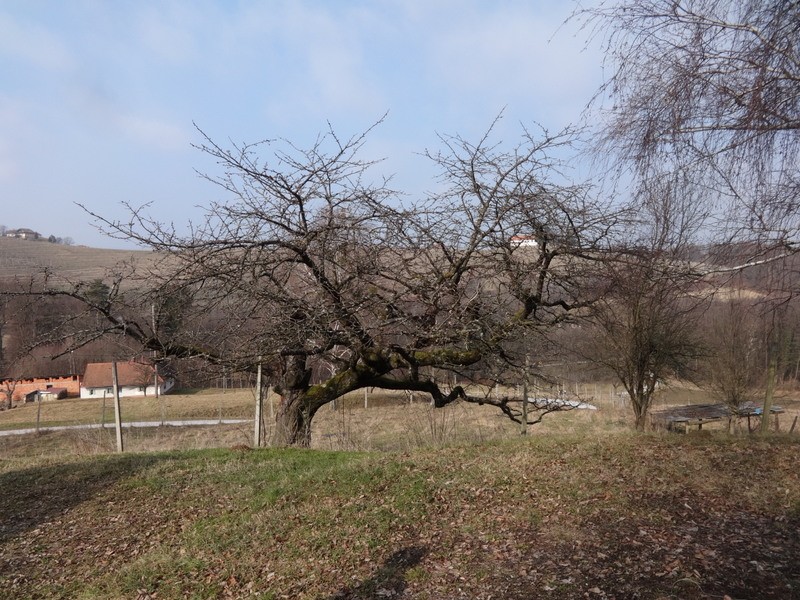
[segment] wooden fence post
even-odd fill
[[[522,401],[521,435],[527,435],[528,421],[528,357],[526,354],[525,363],[523,370]]]
[[[777,344],[774,339],[770,342],[769,351],[769,356],[767,376],[767,386],[763,408],[760,432],[762,434],[767,434],[769,431],[769,425],[776,381],[777,355]]]
[[[115,423],[117,447],[117,451],[121,453],[124,452],[121,424],[121,411],[119,391],[118,381],[117,366],[117,362],[112,362],[112,374],[113,392],[115,408]]]
[[[262,383],[262,366],[261,357],[259,357],[259,362],[257,367],[256,382],[256,398],[255,415],[254,419],[255,423],[254,430],[254,447],[260,447],[262,442],[262,428],[261,424],[262,420],[263,396]]]
[[[36,428],[37,435],[40,431],[40,425],[41,403],[41,393],[37,391],[37,405]]]

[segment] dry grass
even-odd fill
[[[419,400],[409,403],[403,394],[370,395],[365,409],[363,392],[323,408],[314,420],[314,450],[249,450],[253,423],[207,427],[159,427],[125,430],[126,455],[115,455],[112,429],[77,430],[0,438],[0,478],[7,500],[0,507],[0,597],[81,598],[323,598],[334,600],[397,597],[433,600],[441,598],[635,598],[647,599],[793,598],[800,590],[798,527],[800,515],[800,480],[796,469],[800,436],[757,436],[634,434],[628,408],[601,385],[581,394],[600,408],[550,414],[523,439],[518,428],[491,407],[459,404],[438,410]],[[205,392],[164,397],[170,417],[249,416],[254,408],[251,390],[222,393]],[[54,418],[91,418],[99,413],[96,401],[53,401]],[[161,405],[154,399],[128,399],[123,402],[123,414],[159,418]],[[671,390],[660,402],[679,401],[698,390]],[[28,418],[32,407],[23,407],[0,417]]]
[[[498,598],[509,599],[638,598],[642,600],[747,598],[794,599],[800,591],[800,540],[797,536],[800,514],[799,443],[785,438],[624,434],[540,435],[501,443],[461,445],[399,453],[364,453],[261,449],[132,454],[41,462],[0,474],[5,500],[0,506],[0,596],[20,598],[275,598],[362,600],[380,598]]]
[[[416,448],[491,442],[520,438],[520,427],[491,407],[460,403],[436,410],[419,398],[412,402],[403,393],[378,393],[370,391],[365,409],[363,392],[353,393],[321,409],[315,417],[312,435],[313,447],[326,450],[409,451]],[[252,419],[254,408],[253,390],[205,390],[193,393],[169,395],[159,398],[130,398],[122,400],[123,420],[159,422],[163,420],[232,418]],[[535,437],[558,435],[607,435],[630,430],[632,423],[631,411],[612,386],[578,386],[579,397],[599,407],[598,411],[576,410],[546,415],[543,422],[528,428],[528,436]],[[124,429],[126,451],[142,451],[228,447],[252,443],[252,421],[236,425],[217,425],[210,427],[159,427]],[[115,442],[112,429],[79,430],[36,435],[0,437],[0,453],[8,458],[56,457],[62,455],[91,455],[115,451]],[[41,426],[100,422],[103,412],[102,399],[70,399],[42,403]],[[28,404],[0,414],[0,429],[34,427],[37,405]],[[686,388],[669,388],[662,393],[654,408],[662,408],[667,405],[711,401],[701,390]],[[783,395],[779,402],[788,410],[780,419],[782,431],[787,431],[796,415],[800,414],[800,403],[793,396]],[[265,438],[268,445],[274,432],[275,395],[271,394],[264,409]],[[113,403],[106,399],[105,424],[113,425]],[[706,425],[705,430],[725,429],[726,423]],[[800,435],[798,426],[794,435]]]
[[[159,397],[121,398],[121,410],[124,421],[149,421],[222,418],[252,418],[254,402],[253,390],[235,390],[223,392],[216,390],[206,390],[194,393],[171,394]],[[40,425],[67,425],[93,423],[114,423],[113,398],[84,399],[76,398],[41,402]],[[8,411],[0,412],[0,429],[27,428],[35,425],[38,407],[36,403],[26,403]]]

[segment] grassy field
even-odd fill
[[[371,395],[355,394],[319,412],[314,425],[312,450],[250,449],[253,422],[209,427],[159,427],[125,430],[126,455],[114,455],[113,429],[73,430],[0,438],[0,598],[164,599],[179,598],[392,598],[453,599],[594,598],[689,599],[800,598],[800,433],[764,438],[703,430],[702,434],[632,433],[630,411],[606,388],[579,390],[601,410],[551,414],[522,438],[518,427],[490,407],[459,404],[440,410],[399,395]],[[204,392],[122,401],[126,420],[250,418],[253,408],[252,390]],[[102,401],[74,399],[42,403],[42,424],[101,422]],[[0,426],[6,429],[35,423],[36,404],[0,413]],[[660,403],[703,401],[696,390],[674,389]],[[781,402],[796,414],[798,404],[785,394]],[[105,420],[114,420],[109,400]]]
[[[517,437],[520,429],[492,407],[458,404],[442,409],[432,409],[419,396],[414,400],[402,393],[369,391],[365,395],[363,391],[350,394],[336,403],[322,408],[314,420],[313,443],[316,448],[334,450],[380,450],[401,451],[426,446],[454,443],[476,443]],[[254,392],[247,390],[204,390],[167,395],[160,398],[122,398],[122,421],[146,421],[155,422],[192,419],[252,419],[254,414]],[[572,411],[547,415],[543,422],[530,428],[531,434],[624,431],[632,425],[631,412],[624,400],[611,386],[585,385],[577,388],[580,397],[596,405],[599,411]],[[99,399],[71,399],[24,404],[9,411],[0,411],[0,430],[35,428],[38,414],[41,426],[114,423],[113,401]],[[253,424],[208,428],[181,428],[169,427],[125,430],[126,448],[137,451],[221,447],[251,443]],[[40,434],[38,446],[42,452],[73,453],[81,454],[111,452],[115,446],[112,431],[94,431]],[[701,390],[677,387],[664,391],[654,409],[670,405],[712,401]],[[800,414],[800,404],[795,393],[782,393],[777,401],[787,410],[781,417],[783,432],[790,428],[793,417]],[[267,442],[271,439],[277,396],[269,394],[264,409],[264,423]],[[0,452],[13,444],[28,448],[28,442],[22,443],[0,437]],[[723,430],[724,422],[706,426]]]
[[[417,598],[421,599],[636,598],[781,598],[800,598],[800,443],[797,437],[638,435],[627,433],[540,434],[501,442],[461,444],[397,453],[334,452],[318,450],[205,450],[82,457],[28,457],[25,463],[0,459],[0,598],[156,599],[187,598]]]
[[[254,393],[250,390],[240,390],[224,392],[206,390],[197,392],[165,395],[158,398],[153,397],[121,398],[121,412],[125,421],[160,421],[163,417],[168,420],[221,418],[252,418],[253,413]],[[39,410],[41,425],[70,425],[90,423],[114,423],[113,397],[104,399],[100,398],[83,399],[75,398],[41,402],[41,408],[35,403],[22,404],[9,411],[0,412],[0,429],[27,428],[35,426]]]

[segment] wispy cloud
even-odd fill
[[[9,183],[17,179],[21,171],[18,157],[20,153],[19,147],[15,151],[14,146],[27,136],[26,132],[27,126],[22,103],[0,94],[0,182]]]
[[[262,14],[265,21],[273,25],[270,31],[273,44],[282,48],[281,54],[287,62],[281,69],[286,77],[275,82],[282,93],[267,98],[267,107],[272,115],[296,115],[302,119],[327,117],[344,111],[352,114],[379,113],[385,109],[385,102],[379,89],[379,83],[371,78],[365,56],[362,19],[369,18],[369,13],[346,11],[332,11],[300,3],[292,3],[285,6],[285,13]]]
[[[554,33],[570,8],[559,1],[502,0],[384,0],[365,2],[332,2],[328,0],[286,0],[223,2],[216,0],[142,0],[119,2],[29,0],[0,3],[0,177],[4,194],[28,200],[18,203],[20,211],[75,198],[102,206],[133,197],[154,199],[170,189],[159,218],[181,220],[199,195],[192,169],[199,159],[187,147],[198,138],[190,123],[196,121],[216,139],[246,142],[280,135],[305,146],[329,121],[343,137],[361,131],[388,110],[389,117],[370,139],[368,149],[374,157],[389,156],[380,169],[397,170],[400,187],[413,192],[431,186],[430,168],[414,152],[436,144],[436,132],[479,135],[503,107],[508,107],[504,124],[512,135],[519,122],[537,120],[554,128],[576,119],[599,74],[592,56],[581,55],[572,36]],[[42,164],[54,165],[60,174],[32,181]],[[100,163],[105,177],[93,177]],[[189,173],[187,181],[174,174]]]
[[[144,49],[150,52],[158,59],[174,65],[184,64],[198,56],[200,40],[196,38],[196,33],[203,20],[194,6],[174,4],[163,5],[144,5],[136,17],[136,31]]]
[[[66,71],[75,67],[76,61],[67,44],[58,36],[40,24],[28,22],[0,13],[0,54],[22,60],[32,66],[57,71]]]
[[[85,129],[110,140],[118,139],[121,143],[131,141],[161,152],[183,151],[188,148],[191,135],[186,126],[177,125],[171,117],[171,112],[168,105],[155,104],[151,106],[140,105],[126,95],[132,84],[114,79],[106,74],[78,77],[72,79],[65,93],[61,111],[70,114],[74,120],[84,124]],[[188,116],[184,122],[189,123]]]
[[[598,84],[592,74],[595,60],[589,54],[581,52],[581,47],[565,32],[556,32],[557,21],[529,11],[510,10],[487,13],[463,13],[442,35],[432,37],[430,68],[434,71],[434,76],[458,93],[473,97],[473,101],[492,102],[499,106],[509,103],[521,104],[526,103],[532,108],[537,107],[542,114],[550,113],[578,115],[586,98],[586,90]]]
[[[125,114],[116,116],[114,121],[120,131],[132,139],[145,144],[167,151],[178,150],[186,150],[189,146],[190,135],[186,130],[169,122],[142,115]]]

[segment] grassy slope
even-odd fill
[[[40,273],[45,268],[58,278],[73,282],[104,278],[107,270],[119,263],[135,260],[147,262],[153,260],[153,253],[146,251],[134,251],[91,248],[84,246],[69,246],[41,241],[32,241],[0,237],[0,280],[18,277],[24,278],[36,273]]]
[[[287,450],[224,450],[109,456],[63,462],[33,461],[25,468],[12,461],[0,462],[0,490],[0,597],[126,598],[392,598],[724,598],[800,598],[800,480],[800,443],[784,438],[771,439],[617,434],[602,436],[536,436],[516,441],[395,454],[375,454]]]

